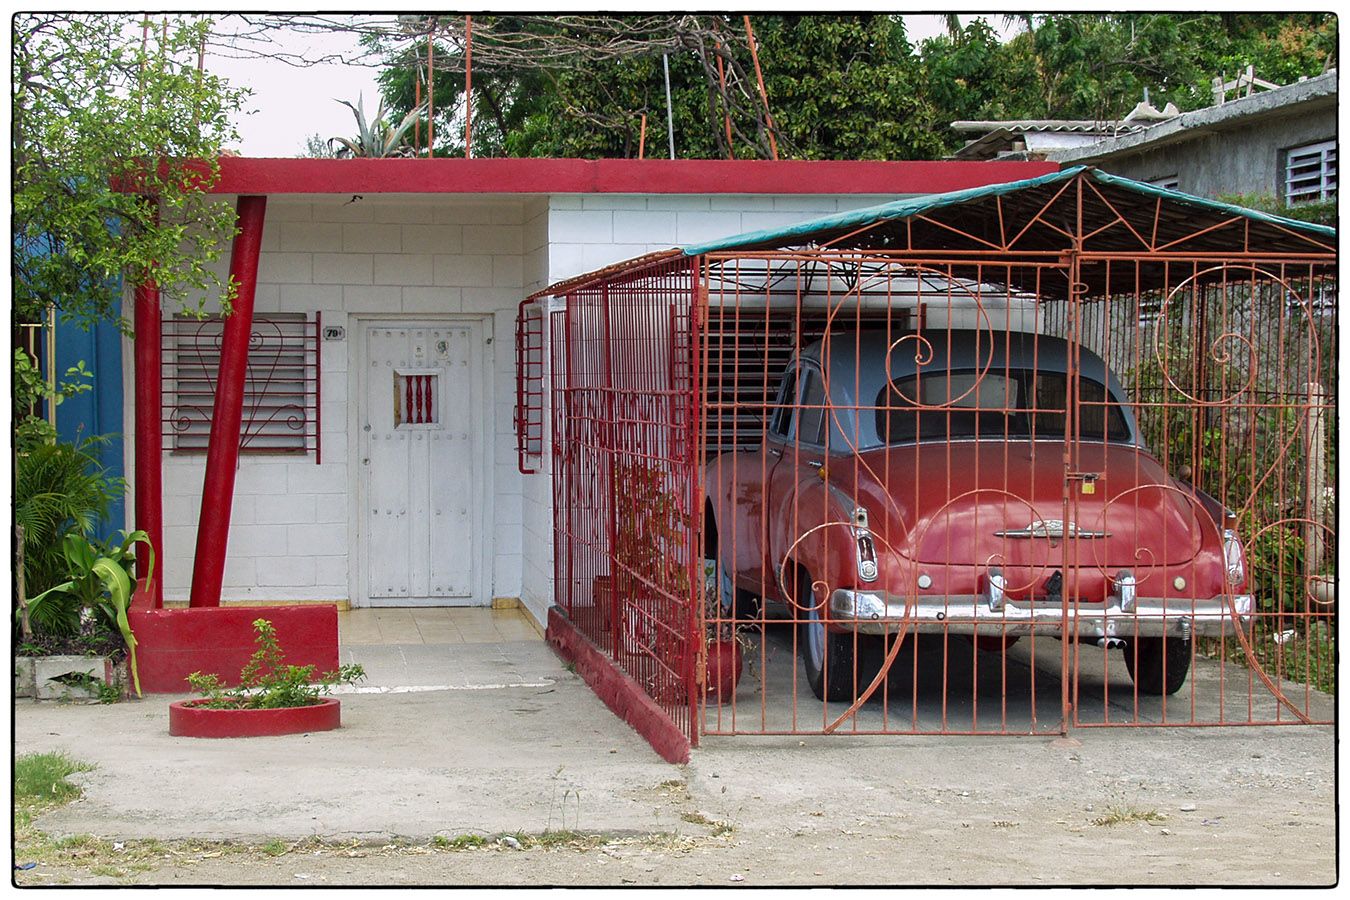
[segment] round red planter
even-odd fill
[[[340,726],[340,701],[333,698],[326,698],[311,706],[274,709],[213,709],[200,706],[201,700],[176,701],[169,705],[169,734],[176,736],[215,738],[270,736],[331,730]]]
[[[742,652],[739,643],[734,641],[709,642],[707,652],[707,664],[706,691],[728,702],[734,693],[742,671]]]

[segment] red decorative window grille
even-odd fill
[[[544,421],[543,402],[543,312],[538,304],[527,300],[519,305],[516,326],[516,373],[517,391],[514,420],[517,444],[518,470],[523,474],[534,474],[539,470],[531,466],[531,459],[536,460],[542,454]]]
[[[316,463],[320,461],[319,315],[311,319],[304,314],[255,314],[249,342],[249,357],[245,381],[240,453],[305,453],[313,449]],[[201,318],[178,316],[164,320],[162,336],[163,431],[168,449],[182,453],[204,453],[208,446],[220,358],[223,321],[219,316]]]
[[[400,370],[394,372],[394,427],[440,425],[439,406],[440,397],[438,372],[433,370]]]

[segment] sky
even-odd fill
[[[308,137],[317,133],[323,139],[354,134],[354,120],[351,112],[337,100],[355,101],[364,96],[364,107],[369,116],[378,105],[377,68],[357,65],[318,65],[302,68],[271,60],[240,60],[208,55],[206,66],[236,86],[249,88],[253,93],[243,108],[248,112],[236,123],[242,139],[234,148],[247,157],[301,156]],[[283,39],[287,49],[343,53],[356,49],[356,37],[342,34],[316,35],[289,33]],[[905,15],[907,33],[912,43],[945,31],[942,15]],[[996,16],[990,22],[998,29]]]

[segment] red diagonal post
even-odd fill
[[[134,330],[135,504],[135,527],[147,533],[155,554],[155,572],[152,580],[146,581],[146,570],[138,563],[138,571],[141,583],[135,596],[137,607],[158,608],[162,606],[162,573],[165,560],[162,523],[161,338],[160,292],[157,283],[148,275],[135,289],[133,317]]]
[[[220,602],[233,493],[241,437],[242,413],[258,266],[266,203],[264,196],[239,196],[237,203],[238,232],[233,241],[230,268],[231,279],[237,286],[232,312],[225,320],[205,471],[190,600],[190,607],[218,607]]]

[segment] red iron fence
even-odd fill
[[[1336,613],[1336,297],[1334,237],[1211,205],[1196,212],[1162,195],[1086,174],[961,206],[792,236],[801,246],[774,250],[766,239],[727,249],[649,258],[559,286],[549,328],[557,602],[569,619],[642,686],[686,734],[926,733],[959,734],[1064,733],[1072,727],[1326,723],[1334,720]]]

